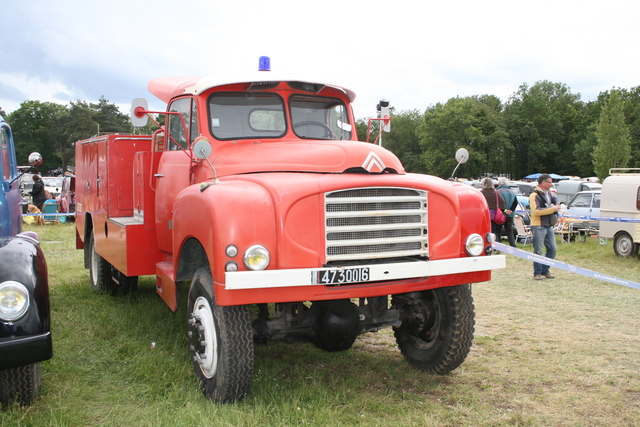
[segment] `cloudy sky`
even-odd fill
[[[0,50],[2,57],[0,72],[0,105],[8,114],[28,99],[66,104],[77,99],[95,103],[102,95],[128,115],[130,102],[135,97],[148,97],[151,109],[164,109],[165,105],[147,91],[147,82],[156,77],[186,75],[199,76],[213,73],[256,70],[259,56],[270,56],[273,70],[284,71],[347,87],[356,92],[355,111],[357,118],[373,116],[379,99],[388,99],[397,110],[420,110],[457,96],[492,94],[506,102],[519,86],[545,80],[564,83],[584,101],[594,100],[600,92],[616,87],[629,88],[640,85],[640,3],[636,0],[536,0],[482,1],[460,0],[331,0],[313,1],[291,0],[112,0],[101,2],[85,0],[0,0]]]

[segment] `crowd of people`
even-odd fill
[[[549,174],[541,174],[537,180],[537,185],[529,197],[531,222],[530,226],[533,238],[534,254],[543,255],[547,258],[555,259],[557,249],[553,227],[557,221],[560,205],[556,197],[550,190],[553,182]],[[490,214],[492,232],[499,240],[504,226],[510,247],[515,247],[516,245],[513,229],[515,212],[518,203],[516,195],[509,187],[509,181],[504,177],[499,177],[498,186],[496,190],[493,179],[485,178],[482,182],[482,193],[486,199]],[[533,278],[537,280],[552,279],[556,277],[551,273],[548,265],[533,262]],[[497,213],[498,210],[503,213],[505,219],[498,219],[502,216]]]

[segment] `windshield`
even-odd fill
[[[301,138],[326,139],[334,139],[347,140],[351,138],[351,127],[345,105],[337,99],[313,96],[299,95],[293,95],[290,99],[291,114],[294,132]]]
[[[209,100],[209,108],[210,126],[212,135],[218,139],[269,138],[276,138],[284,136],[286,129],[284,114],[284,104],[282,98],[276,94],[236,93],[214,93]]]
[[[585,193],[583,194],[577,194],[569,204],[568,206],[569,208],[574,207],[589,207],[600,208],[600,194]]]
[[[262,93],[217,92],[211,95],[209,99],[209,116],[211,133],[216,139],[279,138],[283,137],[287,131],[287,119],[284,101],[278,94]],[[321,139],[337,139],[346,140],[351,139],[352,126],[349,122],[347,108],[339,99],[307,95],[292,95],[289,100],[292,127],[295,134],[300,138]]]

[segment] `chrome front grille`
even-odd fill
[[[364,188],[338,191],[325,194],[325,212],[326,252],[327,262],[406,257],[411,256],[428,257],[427,208],[427,191],[399,188]]]

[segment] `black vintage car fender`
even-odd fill
[[[5,237],[0,237],[0,285],[8,281],[15,281],[25,286],[29,294],[29,307],[24,316],[12,322],[6,321],[0,317],[0,370],[5,370],[40,362],[52,358],[52,342],[50,330],[50,312],[47,268],[45,258],[37,240],[30,237],[28,232],[17,236]]]

